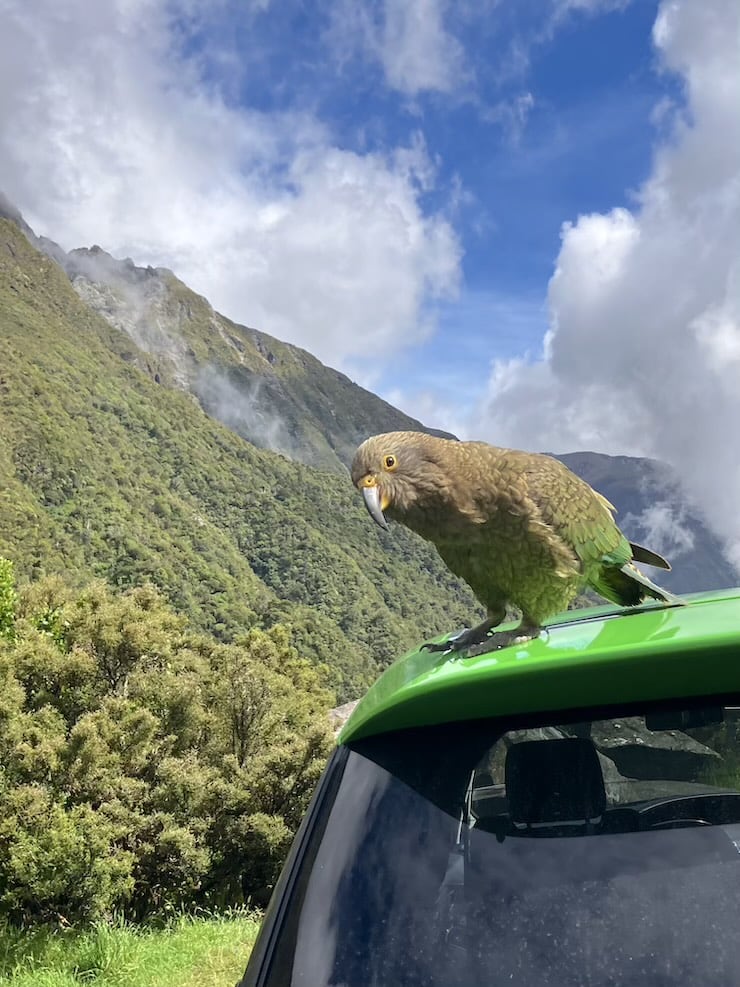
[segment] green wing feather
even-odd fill
[[[598,589],[593,579],[601,566],[623,566],[633,558],[630,544],[618,527],[613,517],[614,508],[605,498],[556,460],[543,456],[536,459],[532,469],[527,470],[528,493],[539,509],[543,520],[572,548],[583,564],[585,577]]]
[[[528,478],[530,495],[539,508],[543,519],[575,552],[582,563],[584,581],[605,598],[622,606],[636,605],[650,598],[672,603],[682,602],[676,597],[658,586],[641,573],[632,562],[636,554],[643,561],[670,567],[661,557],[639,546],[633,547],[618,527],[613,516],[615,509],[608,500],[556,460],[542,457]]]

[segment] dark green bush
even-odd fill
[[[198,905],[222,906],[263,899],[277,874],[329,750],[331,740],[326,712],[333,700],[323,669],[297,655],[285,628],[253,629],[229,645],[190,630],[151,585],[116,594],[100,581],[74,593],[52,578],[27,585],[16,595],[10,567],[5,567],[4,599],[11,601],[0,651],[0,915],[16,922],[62,916],[68,921],[96,919],[114,912],[139,918],[148,913]]]

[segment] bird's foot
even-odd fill
[[[494,632],[483,641],[467,649],[467,656],[472,657],[500,650],[508,647],[523,645],[537,638],[540,634],[541,629],[537,627],[520,627],[511,631]]]
[[[422,644],[420,650],[426,650],[434,653],[439,652],[446,654],[454,653],[457,657],[457,653],[465,648],[471,643],[470,639],[473,629],[467,628],[463,629],[441,642],[429,642]]]
[[[488,635],[494,622],[498,622],[500,617],[490,618],[471,628],[465,628],[440,643],[428,642],[421,646],[421,650],[427,650],[431,652],[440,652],[451,655],[453,659],[466,656],[462,652],[469,652],[471,648],[489,640]]]

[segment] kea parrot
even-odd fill
[[[352,482],[361,492],[368,511],[378,525],[387,529],[384,513],[433,543],[451,571],[466,581],[487,612],[487,619],[440,644],[425,644],[428,649],[475,655],[510,644],[523,643],[539,635],[544,619],[564,610],[584,587],[590,587],[608,600],[623,606],[637,606],[649,598],[673,605],[682,601],[657,585],[636,568],[635,561],[668,570],[671,565],[659,555],[627,540],[613,519],[614,508],[609,501],[559,461],[547,455],[496,447],[479,441],[456,441],[409,430],[376,435],[359,445],[351,467]],[[520,626],[514,632],[489,633],[505,619],[508,604],[522,612]]]

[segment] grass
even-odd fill
[[[259,926],[260,915],[244,911],[233,911],[222,917],[180,917],[159,928],[119,923],[98,923],[88,930],[44,928],[24,932],[8,927],[0,929],[0,983],[20,987],[79,987],[84,984],[99,987],[232,987],[242,975]]]

